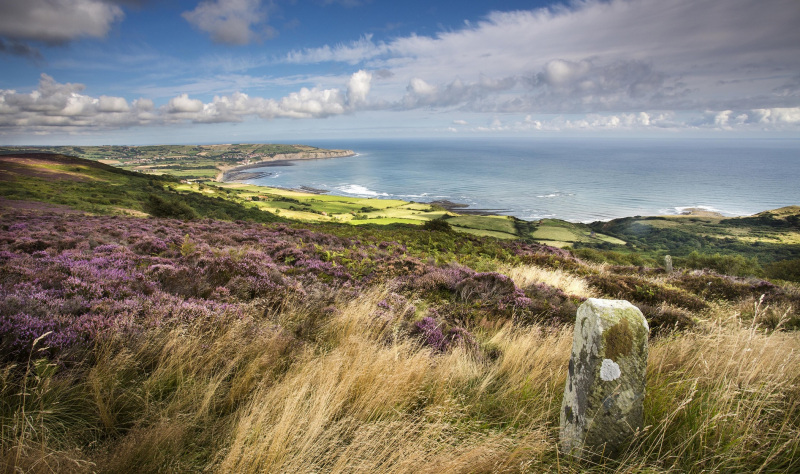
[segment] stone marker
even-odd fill
[[[561,449],[563,453],[581,457],[586,455],[583,450],[612,457],[622,447],[643,424],[643,405],[648,349],[647,345],[649,329],[647,322],[640,310],[627,301],[615,300],[588,299],[577,311],[572,351],[560,419],[560,433]]]
[[[670,255],[666,255],[665,258],[665,269],[667,273],[672,273],[673,271],[673,265],[672,258]]]

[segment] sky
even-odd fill
[[[315,139],[347,138],[616,136],[621,137],[755,137],[800,138],[800,0],[579,0],[575,1],[467,0],[0,0],[0,145],[297,142]]]

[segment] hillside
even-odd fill
[[[351,150],[330,150],[304,145],[266,144],[220,144],[216,145],[167,145],[145,146],[81,146],[13,147],[0,147],[0,155],[15,155],[31,153],[42,153],[72,156],[111,165],[128,170],[151,174],[167,174],[184,179],[213,180],[219,177],[220,173],[232,168],[246,166],[263,161],[317,159],[321,158],[347,156],[354,154]]]
[[[549,220],[536,224],[505,216],[460,215],[436,205],[395,200],[355,198],[231,183],[218,183],[208,180],[198,181],[181,179],[170,170],[170,174],[156,175],[133,172],[99,162],[61,155],[35,153],[0,155],[0,167],[10,185],[0,187],[0,195],[12,199],[29,199],[68,206],[88,212],[186,218],[201,217],[271,221],[283,218],[306,222],[324,222],[378,225],[401,224],[422,225],[430,220],[445,219],[455,231],[504,239],[535,240],[562,247],[577,242],[624,243],[599,233],[594,233],[585,225]]]
[[[203,188],[202,192],[181,191],[179,179],[169,176],[151,176],[124,170],[98,162],[63,155],[43,154],[20,154],[16,155],[0,155],[0,172],[2,172],[0,196],[10,200],[28,200],[68,206],[74,209],[93,213],[186,218],[209,217],[223,219],[245,219],[264,222],[277,220],[276,216],[243,205],[229,198],[228,193],[218,188]]]
[[[678,264],[692,268],[712,268],[722,272],[743,276],[767,276],[785,280],[800,281],[800,206],[791,206],[746,217],[728,218],[720,216],[659,216],[616,219],[608,222],[597,222],[590,225],[593,230],[605,233],[626,242],[624,246],[599,243],[576,243],[577,248],[606,250],[605,255],[586,251],[578,252],[583,256],[603,260],[633,263],[631,258],[640,260],[637,264],[660,265],[666,255],[675,256]]]
[[[452,232],[453,228],[520,233],[515,220],[485,216],[460,216],[432,208],[405,210],[446,216],[417,225],[355,225],[331,221],[294,221],[259,208],[259,204],[347,210],[348,203],[261,191],[255,202],[250,189],[183,183],[172,177],[147,176],[71,157],[33,156],[0,157],[0,382],[0,467],[9,472],[704,472],[792,472],[800,469],[800,290],[795,284],[680,267],[668,274],[663,268],[594,262],[563,249],[527,240]],[[588,297],[625,298],[640,308],[652,326],[644,429],[619,457],[578,460],[558,456],[558,421],[577,306]],[[410,205],[383,201],[362,202],[362,213],[370,214]],[[589,228],[555,221],[525,232],[562,228],[574,234]],[[752,219],[793,223],[791,209]],[[587,249],[610,259],[612,251]],[[626,259],[636,254],[626,245]]]

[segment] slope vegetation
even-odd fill
[[[430,225],[352,225],[281,220],[233,191],[133,173],[63,157],[53,160],[28,156],[0,160],[3,167],[0,208],[0,470],[14,472],[797,472],[800,466],[800,289],[794,284],[681,267],[669,274],[663,268],[592,262],[569,251],[529,241],[459,233],[435,218]],[[617,458],[565,459],[559,456],[558,423],[576,308],[588,297],[628,299],[641,309],[652,327],[644,429]],[[511,230],[502,219],[486,231]],[[453,222],[476,225],[471,216]],[[790,220],[788,211],[769,218]]]

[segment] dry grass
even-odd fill
[[[584,298],[593,298],[601,296],[596,290],[590,287],[585,280],[558,269],[549,269],[542,267],[529,265],[525,266],[506,267],[498,270],[512,279],[518,287],[523,288],[539,283],[543,283],[561,290],[570,295],[578,296]]]
[[[547,448],[544,426],[552,413],[532,407],[531,415],[519,412],[514,417],[528,421],[525,436],[512,438],[505,430],[488,427],[481,429],[481,414],[487,409],[481,399],[491,398],[506,411],[514,411],[520,392],[546,391],[542,404],[552,404],[555,397],[550,382],[553,365],[563,365],[568,355],[564,352],[541,357],[548,338],[559,340],[565,346],[563,334],[548,335],[537,329],[514,335],[510,329],[496,335],[493,342],[504,351],[500,364],[488,363],[463,346],[438,357],[414,341],[394,338],[395,326],[372,318],[382,294],[374,293],[368,297],[353,301],[325,327],[326,341],[336,347],[324,353],[310,347],[280,384],[257,391],[238,422],[233,443],[219,469],[228,472],[489,472],[509,468],[510,453]]]
[[[336,304],[338,310],[318,318],[312,327],[299,324],[316,313],[311,302],[289,304],[280,311],[248,320],[204,322],[171,329],[158,329],[134,342],[117,341],[97,350],[92,368],[55,383],[37,379],[31,393],[67,394],[66,398],[37,397],[31,426],[20,439],[7,439],[15,415],[4,407],[3,470],[10,472],[166,472],[557,472],[791,472],[800,468],[800,339],[795,332],[768,332],[743,323],[731,309],[720,309],[697,328],[651,342],[645,415],[647,427],[619,459],[595,463],[558,458],[557,425],[572,337],[572,327],[508,326],[478,335],[481,348],[460,347],[438,354],[402,333],[402,316],[409,308],[397,308],[394,317],[378,311],[378,302],[386,297],[387,289],[378,289]],[[65,412],[64,404],[84,411],[92,427],[74,434],[78,423],[64,416],[48,423],[46,417]],[[295,328],[292,335],[281,326]]]

